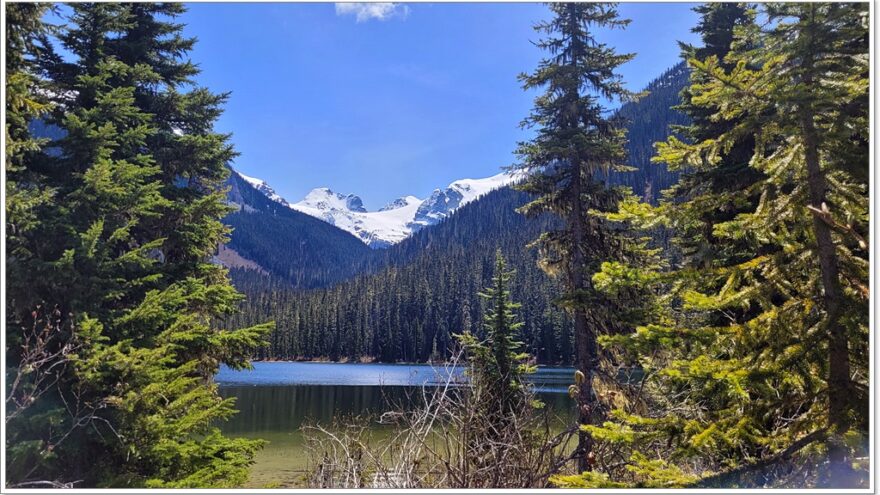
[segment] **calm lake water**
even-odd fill
[[[259,454],[252,469],[248,487],[300,485],[309,462],[301,427],[308,424],[329,424],[334,417],[375,416],[396,406],[406,407],[412,397],[421,387],[442,384],[450,374],[457,380],[464,380],[461,368],[437,368],[427,365],[363,364],[277,362],[256,362],[252,371],[234,371],[224,367],[215,377],[223,397],[236,397],[236,407],[240,412],[219,427],[229,436],[264,439],[270,442]],[[573,378],[573,368],[541,367],[532,377],[537,393],[550,414],[566,419],[572,415],[573,402],[565,393]],[[374,421],[373,433],[379,437],[388,429]]]

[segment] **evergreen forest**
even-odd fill
[[[254,436],[227,434],[222,428],[244,405],[221,393],[218,374],[275,360],[455,364],[468,382],[422,391],[419,408],[387,412],[378,419],[393,434],[378,444],[363,439],[353,417],[338,431],[321,427],[311,488],[868,488],[872,478],[870,319],[870,10],[867,2],[709,3],[696,6],[695,43],[680,43],[680,61],[643,88],[631,88],[620,69],[639,56],[610,45],[608,32],[630,25],[616,3],[550,3],[530,45],[542,57],[512,82],[535,97],[520,125],[529,132],[502,167],[520,178],[511,185],[494,189],[389,247],[373,249],[355,235],[270,197],[235,172],[235,137],[216,128],[233,95],[202,86],[195,39],[183,19],[186,3],[9,3],[5,11],[5,143],[4,488],[240,488],[268,443]],[[529,379],[541,365],[570,366],[568,424],[552,426]]]

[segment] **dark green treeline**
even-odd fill
[[[537,267],[538,251],[527,246],[544,232],[559,226],[549,215],[530,220],[515,210],[529,201],[530,195],[505,188],[465,206],[441,224],[425,229],[397,245],[381,251],[359,249],[338,253],[332,249],[324,251],[338,263],[332,266],[318,262],[305,263],[289,252],[289,242],[280,242],[273,236],[260,235],[256,221],[267,215],[287,233],[281,207],[263,197],[262,193],[239,184],[242,199],[262,211],[232,215],[233,225],[254,234],[232,243],[247,250],[248,257],[269,270],[269,277],[244,268],[233,270],[234,285],[249,296],[242,313],[231,317],[230,327],[274,319],[278,324],[268,347],[257,354],[260,359],[375,359],[383,361],[423,361],[446,358],[454,343],[453,335],[470,329],[478,333],[483,301],[476,294],[490,282],[496,249],[500,249],[517,276],[510,290],[513,299],[523,304],[520,312],[524,325],[520,332],[526,350],[542,364],[573,363],[573,339],[570,319],[555,303],[560,294],[560,285]],[[654,201],[658,188],[674,183],[678,174],[650,162],[655,141],[667,138],[673,126],[687,121],[674,107],[680,103],[678,94],[688,81],[688,69],[679,63],[648,85],[648,95],[619,109],[629,132],[628,152],[635,172],[612,172],[610,182],[630,186],[636,193]],[[348,236],[341,240],[298,219],[295,226],[309,235],[305,242],[348,245]],[[313,290],[298,290],[290,287],[310,288],[323,283],[331,287]],[[346,273],[360,273],[344,281],[336,283]]]

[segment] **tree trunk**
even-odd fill
[[[592,385],[597,353],[596,337],[589,325],[585,307],[575,304],[573,308],[574,330],[576,349],[576,357],[577,369],[583,373],[584,379],[580,385],[577,398],[578,418],[578,425],[592,424],[593,394]],[[580,168],[579,165],[573,178],[575,198],[569,223],[572,231],[572,250],[569,271],[570,285],[569,289],[572,294],[587,289],[583,270],[585,263],[582,247],[586,241],[584,214],[580,190]],[[593,442],[590,434],[579,430],[576,454],[578,472],[592,470],[587,456],[592,452]]]
[[[585,308],[575,302],[573,309],[577,369],[583,373],[584,379],[579,388],[577,399],[578,425],[589,425],[595,421],[595,401],[593,389],[593,378],[597,364],[598,349],[595,329],[590,327]],[[584,203],[582,189],[585,163],[582,156],[571,157],[573,170],[571,175],[573,202],[568,224],[572,234],[570,264],[568,272],[570,282],[568,289],[573,296],[589,289],[589,281],[584,272],[586,261],[583,249],[587,242],[586,213],[588,209]],[[579,431],[577,448],[575,452],[579,472],[590,471],[592,467],[589,457],[593,449],[593,441],[590,433]],[[585,49],[576,37],[572,40],[570,65],[577,66]],[[575,26],[579,21],[575,4],[569,3],[567,9],[569,23]],[[569,112],[567,126],[573,129],[579,127],[580,116],[578,111]]]
[[[578,369],[585,375],[584,382],[580,385],[577,399],[578,415],[578,425],[587,425],[593,423],[593,408],[594,396],[592,386],[596,348],[596,339],[592,332],[587,325],[587,319],[584,311],[579,309],[575,313],[575,326],[578,357]],[[593,441],[591,435],[583,430],[578,432],[577,460],[578,472],[590,471],[592,466],[589,460],[589,456],[593,449]]]
[[[830,471],[829,486],[839,488],[851,483],[852,478],[846,448],[841,437],[849,428],[850,363],[846,330],[839,322],[842,309],[842,292],[839,279],[839,263],[830,228],[818,215],[813,215],[813,230],[816,238],[818,259],[824,293],[823,298],[826,314],[825,326],[828,330],[829,347],[828,406],[828,422],[831,430],[828,441]],[[826,201],[826,180],[821,169],[818,149],[820,140],[815,126],[812,108],[807,101],[800,105],[798,113],[803,141],[811,206],[821,210]],[[811,72],[813,59],[809,57],[804,60],[805,77],[804,82],[808,88],[813,82]]]
[[[840,325],[839,318],[841,313],[842,293],[840,285],[838,260],[830,228],[821,218],[813,214],[813,228],[816,239],[822,284],[824,292],[823,300],[825,306],[829,343],[828,409],[829,425],[832,429],[828,442],[831,469],[830,484],[834,487],[840,487],[848,483],[849,471],[846,447],[843,445],[842,436],[849,428],[848,413],[848,396],[850,388],[850,369],[848,345],[846,329]],[[801,112],[801,125],[803,134],[811,205],[820,210],[825,202],[826,183],[820,167],[817,149],[818,139],[811,115],[807,108]]]

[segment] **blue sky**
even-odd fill
[[[534,69],[542,53],[530,43],[539,37],[531,25],[549,15],[545,5],[528,3],[410,4],[382,7],[357,5],[260,3],[192,3],[183,18],[187,33],[200,39],[190,57],[203,69],[197,81],[215,91],[233,92],[217,129],[233,133],[233,141],[240,154],[234,166],[247,174],[263,178],[288,200],[298,201],[312,188],[326,186],[336,191],[361,195],[367,209],[375,209],[407,193],[422,197],[458,178],[491,176],[514,161],[515,144],[528,135],[517,126],[530,109],[534,95],[522,91],[516,74]],[[622,51],[638,52],[636,58],[620,70],[629,88],[637,90],[678,61],[677,40],[697,41],[690,30],[698,21],[690,3],[625,3],[618,6],[622,15],[633,20],[628,29],[603,32],[600,39]]]

